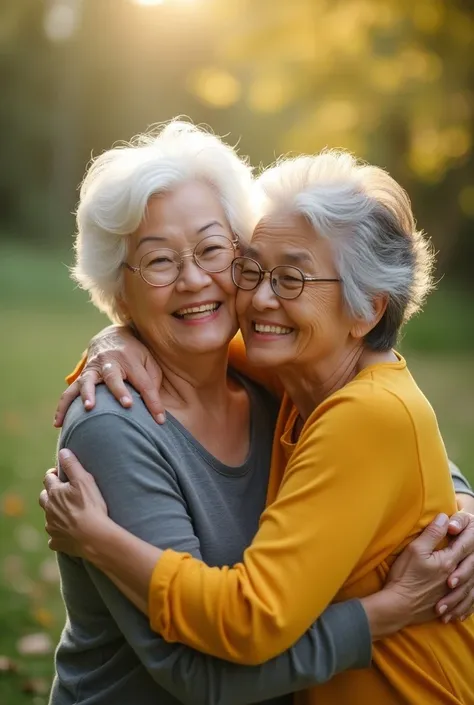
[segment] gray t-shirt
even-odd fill
[[[260,666],[241,666],[202,654],[181,644],[169,644],[150,630],[147,620],[104,575],[88,562],[61,554],[58,558],[67,619],[56,654],[56,675],[51,696],[51,705],[171,705],[180,702],[192,705],[235,705],[267,701],[273,705],[291,704],[290,692],[326,681],[341,670],[370,666],[371,638],[365,611],[357,599],[329,607],[311,629],[288,651]],[[80,398],[72,404],[64,424],[59,446],[71,448],[88,471],[93,474],[109,508],[111,518],[137,536],[154,545],[188,552],[215,567],[240,562],[244,551],[254,538],[265,503],[273,434],[279,405],[269,393],[241,377],[251,399],[251,437],[249,455],[241,467],[228,467],[207,452],[170,413],[164,426],[157,426],[137,393],[130,387],[134,402],[132,409],[123,409],[103,385],[97,388],[96,407],[85,413]]]

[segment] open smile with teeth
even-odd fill
[[[253,321],[253,327],[254,331],[258,333],[283,335],[287,335],[293,332],[293,328],[276,325],[260,324]]]
[[[202,318],[218,310],[221,304],[220,302],[214,302],[196,306],[188,307],[177,310],[173,315],[178,318],[187,320],[194,319]]]

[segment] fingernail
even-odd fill
[[[92,408],[91,407],[91,401],[88,399],[87,398],[84,402],[84,405],[86,409]]]
[[[57,416],[54,417],[53,426],[57,426]]]
[[[436,526],[437,526],[441,527],[445,525],[448,520],[448,516],[446,514],[442,513],[437,516],[434,522]]]
[[[165,422],[165,416],[163,413],[159,413],[156,417],[157,422],[160,424],[164,424]]]
[[[466,619],[467,615],[463,614],[465,615],[463,615],[460,617],[460,621],[464,621]]]
[[[122,405],[126,405],[131,403],[131,401],[130,397],[124,396],[120,398],[120,402]]]
[[[451,520],[449,524],[452,528],[460,530],[458,529],[462,528],[461,527],[460,523],[458,521],[454,520],[452,522]]]
[[[447,605],[442,605],[441,607],[440,605],[439,611],[438,609],[439,615],[441,615],[445,613],[447,609]]]
[[[455,588],[457,584],[458,586],[459,580],[458,578],[454,578],[454,579],[450,581],[450,584],[452,588]]]
[[[451,619],[451,615],[448,615],[444,617],[443,616],[442,620],[444,624],[445,624],[449,623]]]
[[[59,452],[59,456],[61,460],[67,460],[71,458],[72,456],[72,452],[67,449],[61,449]]]

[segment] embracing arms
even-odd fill
[[[365,611],[357,600],[332,607],[311,627],[291,649],[259,667],[239,666],[210,657],[179,644],[169,644],[150,630],[147,619],[138,612],[105,575],[86,560],[80,572],[67,556],[60,555],[63,575],[77,581],[85,570],[82,580],[91,580],[122,633],[154,680],[183,702],[195,705],[239,705],[274,697],[326,681],[337,672],[350,668],[368,667],[371,656],[371,636]],[[97,481],[115,522],[151,549],[160,541],[200,558],[200,545],[173,469],[159,452],[151,439],[130,420],[113,413],[93,413],[66,431],[61,441],[74,451],[91,471],[83,486],[83,504]],[[92,509],[91,519],[83,517],[78,521],[83,528],[92,527],[103,506]],[[64,509],[66,502],[60,490],[67,488],[62,484],[51,499],[51,506],[58,500]],[[134,567],[137,554],[125,555],[125,563]],[[96,547],[103,540],[96,533],[93,542]],[[66,523],[70,526],[74,523],[74,517],[69,517]],[[143,564],[136,573],[143,575]],[[76,583],[75,590],[81,590],[81,585]]]

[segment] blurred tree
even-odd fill
[[[159,5],[144,7],[131,0],[4,0],[0,12],[0,52],[1,102],[0,229],[39,241],[56,240],[72,232],[75,189],[90,155],[155,123],[178,114],[189,114],[195,122],[208,122],[217,133],[227,134],[254,163],[267,163],[283,152],[317,151],[325,146],[348,148],[370,161],[385,167],[409,190],[420,224],[432,235],[441,252],[443,270],[448,256],[459,271],[467,271],[474,246],[471,233],[474,217],[474,9],[470,0],[228,0],[165,0]],[[81,16],[71,32],[51,29],[51,6],[81,7]],[[67,9],[61,17],[67,26]]]
[[[263,125],[266,132],[264,160],[271,158],[271,152],[314,152],[325,146],[348,148],[365,158],[389,169],[411,194],[419,220],[442,248],[441,257],[446,258],[456,244],[458,264],[462,262],[468,250],[474,254],[472,231],[474,214],[474,159],[472,146],[474,121],[474,7],[467,0],[294,0],[290,3],[283,0],[229,0],[224,4],[216,1],[213,9],[218,23],[227,24],[216,54],[215,66],[240,85],[239,93],[234,96],[246,105],[249,115],[245,122],[246,137],[251,140],[252,123]],[[212,104],[205,84],[195,83],[193,87],[203,100]]]

